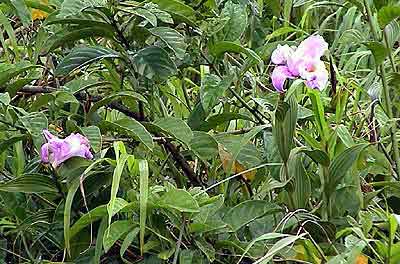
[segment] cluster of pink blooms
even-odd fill
[[[279,45],[272,54],[271,59],[272,63],[277,65],[274,69],[271,76],[272,83],[276,90],[280,92],[284,92],[284,85],[286,80],[299,78],[303,79],[308,87],[315,89],[322,90],[327,86],[328,78],[328,72],[323,61],[321,61],[321,58],[328,49],[328,45],[320,35],[317,35],[309,37],[300,43],[298,47],[291,47],[287,45]]]
[[[43,144],[41,148],[41,159],[43,163],[49,163],[55,168],[65,161],[72,157],[82,157],[87,159],[91,159],[94,157],[90,151],[90,145],[88,139],[82,135],[73,133],[64,139],[61,139],[51,134],[48,130],[44,130],[43,133],[47,143]]]

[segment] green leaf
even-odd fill
[[[214,158],[218,153],[218,144],[216,140],[210,135],[204,132],[198,131],[194,131],[193,133],[193,137],[190,143],[190,149],[199,157],[204,160],[208,160]]]
[[[176,0],[152,0],[150,1],[158,5],[160,9],[166,11],[179,20],[183,21],[193,26],[195,25],[196,18],[196,14],[194,10],[189,6],[180,1]]]
[[[100,108],[100,107],[105,106],[116,100],[120,100],[125,98],[130,99],[133,101],[139,101],[147,103],[147,100],[141,95],[135,92],[131,91],[121,91],[123,92],[118,92],[107,96],[105,97],[101,100],[93,104],[88,113],[88,116],[91,116],[94,112]]]
[[[107,229],[103,238],[103,245],[105,253],[107,253],[111,247],[115,244],[115,242],[128,232],[135,226],[131,221],[132,220],[120,220],[113,222]]]
[[[123,256],[125,252],[135,239],[138,234],[140,229],[139,228],[135,228],[127,234],[120,248],[120,255],[121,259],[125,260],[125,262],[128,263],[130,262],[126,260],[124,258]]]
[[[39,174],[25,174],[21,176],[9,181],[0,183],[0,191],[10,192],[33,193],[57,193],[57,189],[55,185],[53,180],[49,177],[45,175]]]
[[[400,16],[400,6],[385,6],[381,8],[378,13],[378,22],[380,26],[382,29],[392,21],[396,19]]]
[[[258,260],[258,263],[263,264],[265,264],[270,263],[270,262],[274,256],[282,250],[289,246],[306,235],[304,232],[303,234],[302,234],[298,236],[292,236],[286,237],[280,240],[273,245],[269,250],[265,256]]]
[[[311,186],[311,182],[309,177],[304,167],[302,160],[301,148],[296,148],[291,151],[287,164],[290,177],[293,177],[293,182],[294,186],[293,193],[293,199],[295,209],[302,208],[307,208],[309,199],[312,193]]]
[[[57,67],[55,73],[57,76],[66,75],[70,74],[73,71],[81,68],[99,60],[107,58],[117,58],[120,56],[112,50],[103,47],[97,46],[99,47],[94,47],[76,48],[69,54],[65,57]]]
[[[10,96],[8,92],[4,93],[0,93],[0,103],[2,103],[2,104],[7,106],[8,105],[10,104],[11,100]]]
[[[345,150],[341,153],[334,159],[329,167],[329,171],[330,173],[329,178],[327,184],[327,191],[332,193],[336,187],[342,180],[351,168],[356,160],[357,160],[359,155],[369,144],[357,144]]]
[[[148,30],[154,35],[161,39],[171,50],[173,50],[177,58],[182,60],[184,58],[186,50],[187,45],[184,40],[184,36],[177,31],[171,28],[167,27],[155,27],[157,28],[152,28]]]
[[[12,79],[16,77],[21,74],[25,73],[32,69],[38,68],[40,66],[35,65],[31,65],[31,64],[25,61],[24,61],[13,64],[4,63],[0,63],[0,86],[2,86],[9,82]]]
[[[343,125],[339,125],[336,129],[336,132],[339,137],[342,141],[344,145],[348,148],[354,145],[355,144],[351,135],[347,128]]]
[[[328,139],[329,132],[329,128],[325,118],[324,108],[319,91],[315,90],[308,89],[308,94],[312,103],[315,120],[318,131],[323,140],[327,141]]]
[[[185,190],[181,189],[171,189],[163,195],[162,196],[159,201],[159,206],[167,208],[169,208],[177,210],[180,212],[185,212],[190,213],[199,212],[199,206],[197,202],[192,196],[190,193]]]
[[[70,229],[70,238],[72,238],[76,235],[83,229],[87,226],[94,222],[102,219],[107,216],[108,212],[107,209],[107,205],[100,205],[89,212],[80,217],[74,224]],[[128,205],[128,202],[123,199],[120,198],[116,198],[115,203],[113,215],[117,214],[118,212]]]
[[[389,55],[389,50],[380,42],[374,41],[370,41],[372,42],[367,42],[363,43],[371,52],[374,58],[376,66],[377,65],[379,65],[384,62],[385,58]]]
[[[10,147],[12,147],[14,144],[15,143],[25,139],[26,137],[26,135],[15,135],[17,136],[13,136],[7,139],[2,139],[0,143],[0,154],[1,154]]]
[[[200,237],[196,239],[195,238],[195,243],[200,250],[205,254],[207,258],[211,263],[214,262],[215,258],[215,250],[213,246],[204,239],[204,237]]]
[[[266,201],[258,200],[249,200],[239,204],[232,208],[224,215],[223,220],[226,223],[232,228],[232,231],[238,231],[242,227],[259,218],[264,216],[268,214],[272,214],[280,212],[281,208],[275,204]]]
[[[80,128],[85,137],[87,137],[89,141],[91,147],[94,151],[96,153],[101,151],[102,143],[102,136],[100,130],[97,126],[90,126],[86,127]]]
[[[233,78],[232,76],[228,76],[222,80],[218,76],[211,74],[206,74],[203,79],[201,85],[200,93],[200,97],[203,107],[204,111],[210,111],[218,102],[219,98],[223,96],[224,92],[228,89],[232,82]]]
[[[109,224],[111,223],[111,219],[113,215],[116,200],[122,174],[125,165],[127,161],[131,156],[126,154],[126,151],[122,142],[115,142],[114,145],[114,151],[116,156],[116,160],[117,164],[114,170],[113,175],[111,189],[110,198],[109,202],[107,206],[107,209],[109,217]]]
[[[307,150],[301,150],[308,156],[315,162],[324,166],[329,166],[330,162],[329,156],[328,156],[326,152],[323,151],[318,149],[314,150]]]
[[[48,128],[48,121],[46,115],[42,112],[33,112],[20,118],[20,120],[23,125],[28,131],[31,135],[36,148],[39,149],[42,144],[43,144],[44,140],[42,134],[43,130]]]
[[[21,21],[24,26],[28,26],[32,21],[31,14],[26,5],[24,0],[9,0],[17,12],[17,14],[21,20]]]
[[[58,15],[60,17],[66,17],[75,15],[79,13],[84,9],[91,7],[100,6],[98,7],[104,6],[107,4],[107,0],[64,0],[61,5],[60,11]]]
[[[144,240],[146,224],[147,210],[147,204],[149,192],[148,179],[149,175],[149,171],[148,164],[146,160],[140,160],[139,163],[140,185],[139,190],[140,188],[140,199],[139,197],[140,203],[140,247],[141,255],[145,254],[144,253],[144,247],[145,245]]]
[[[244,120],[253,121],[251,117],[246,115],[235,113],[230,112],[226,112],[224,113],[210,116],[198,129],[199,130],[204,131],[208,131],[215,128],[220,125],[224,125],[228,122],[234,120]]]
[[[244,5],[234,3],[233,1],[227,1],[221,13],[221,19],[227,20],[224,26],[223,31],[223,35],[221,40],[230,41],[235,41],[240,39],[246,29],[248,16]]]
[[[73,29],[68,28],[60,30],[55,34],[50,37],[46,43],[45,49],[49,52],[54,50],[59,47],[63,46],[69,43],[72,43],[79,40],[92,38],[101,37],[111,39],[113,39],[115,33],[111,27],[107,24],[100,26],[95,26]]]
[[[190,145],[190,143],[193,137],[193,133],[189,126],[182,119],[173,117],[165,117],[167,118],[162,118],[155,121],[154,124],[170,135],[179,140],[187,145]]]
[[[155,46],[151,46],[143,49],[137,52],[133,59],[137,72],[142,75],[150,79],[154,77],[161,79],[166,79],[170,76],[176,74],[177,70],[175,63],[171,59],[168,53],[163,49]]]
[[[279,36],[285,35],[289,33],[296,32],[301,32],[300,30],[290,27],[282,27],[274,31],[266,37],[267,41],[269,41],[274,38],[281,37]]]
[[[298,114],[297,106],[298,106],[295,98],[292,95],[288,100],[288,102],[279,101],[275,113],[275,123],[273,127],[273,134],[277,144],[280,154],[284,162],[287,162],[290,152],[293,147],[293,139],[296,125],[297,121],[297,112]]]
[[[128,118],[125,118],[114,121],[115,122],[105,121],[105,120],[101,122],[100,127],[104,132],[104,130],[111,131],[116,131],[123,134],[134,137],[141,142],[148,148],[151,150],[154,148],[154,144],[153,139],[151,135],[141,123],[133,119]]]
[[[149,10],[145,8],[138,8],[132,11],[132,12],[138,16],[142,17],[143,18],[147,21],[154,27],[158,26],[157,25],[157,16],[154,14]]]

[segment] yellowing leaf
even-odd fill
[[[354,263],[359,264],[368,264],[368,257],[364,255],[360,255],[356,258],[356,262]]]
[[[232,163],[232,161],[232,155],[224,149],[222,145],[219,144],[218,148],[220,157],[224,171],[228,172],[231,162],[232,164],[231,170],[234,174],[237,174],[242,172],[248,169],[249,168],[246,168],[240,163],[236,160]],[[254,178],[256,174],[257,170],[253,170],[240,175],[247,181],[252,181]]]
[[[47,18],[48,14],[48,13],[38,9],[32,9],[31,13],[32,19],[33,21],[38,20],[44,19]],[[41,0],[40,3],[46,5],[48,4],[48,0]]]

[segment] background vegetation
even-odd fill
[[[314,0],[154,0],[148,1],[86,0],[2,0],[0,4],[0,240],[0,263],[373,263],[400,263],[400,246],[397,228],[400,217],[400,159],[398,142],[399,90],[399,24],[400,6],[397,1],[383,0],[320,1]],[[330,73],[329,86],[321,92],[305,87],[302,81],[289,82],[285,93],[280,94],[272,88],[270,56],[278,44],[296,45],[312,34],[321,34],[330,46],[323,59]],[[64,139],[71,133],[79,133],[89,138],[94,159],[72,158],[55,168],[41,162],[39,152],[44,141],[43,128]]]

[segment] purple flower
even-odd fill
[[[279,45],[272,54],[271,59],[272,63],[277,65],[273,71],[271,77],[273,85],[277,91],[284,92],[284,82],[288,79],[302,78],[307,86],[314,89],[322,90],[327,86],[328,80],[328,72],[326,69],[325,64],[320,60],[326,50],[328,50],[328,45],[320,35],[315,36],[311,36],[306,39],[297,47],[290,47],[287,45]]]
[[[88,139],[82,135],[73,133],[64,139],[61,139],[53,135],[47,130],[43,130],[43,134],[47,142],[41,146],[41,159],[43,163],[51,163],[54,168],[58,167],[62,163],[72,157],[82,157],[87,159],[91,159],[94,157],[90,151],[90,145]]]

